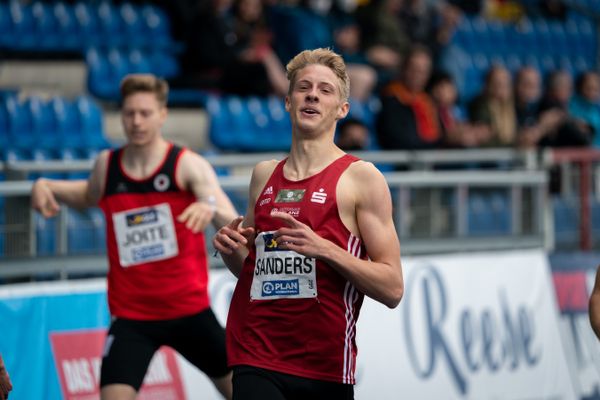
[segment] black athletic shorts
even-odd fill
[[[352,385],[300,377],[279,372],[244,365],[233,367],[233,400],[347,400],[354,400],[354,386]]]
[[[227,365],[225,345],[225,332],[210,308],[194,315],[171,320],[149,321],[142,321],[117,318],[112,323],[106,339],[101,368],[100,387],[111,384],[127,384],[138,390],[141,386],[149,364],[155,352],[163,345],[170,346],[211,378],[219,378],[225,376],[230,370]]]

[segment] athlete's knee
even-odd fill
[[[137,393],[135,389],[131,386],[126,384],[109,384],[101,388],[101,400],[135,400]]]
[[[211,380],[219,392],[223,395],[225,399],[230,400],[232,399],[232,373],[231,371],[224,376],[216,378],[212,376]]]

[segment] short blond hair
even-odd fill
[[[322,65],[328,67],[334,72],[338,79],[340,92],[342,101],[348,101],[350,89],[350,81],[346,69],[345,62],[341,56],[328,48],[320,48],[312,50],[305,50],[296,55],[286,66],[287,76],[290,83],[288,93],[291,94],[292,89],[299,71],[309,65]]]
[[[144,92],[153,93],[156,97],[158,101],[162,106],[166,106],[168,97],[169,87],[168,83],[164,80],[152,74],[127,74],[122,80],[120,85],[121,101],[124,101],[127,97],[137,93]]]

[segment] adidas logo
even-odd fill
[[[263,192],[263,195],[269,195],[273,194],[273,188],[274,187],[270,186]]]

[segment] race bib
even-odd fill
[[[124,211],[113,214],[113,222],[121,266],[127,267],[173,257],[178,254],[178,245],[171,210],[167,203],[154,206]]]
[[[316,271],[316,260],[286,249],[279,249],[273,237],[273,232],[261,232],[255,240],[256,252],[256,259],[250,295],[252,300],[266,300],[286,298],[317,298]]]

